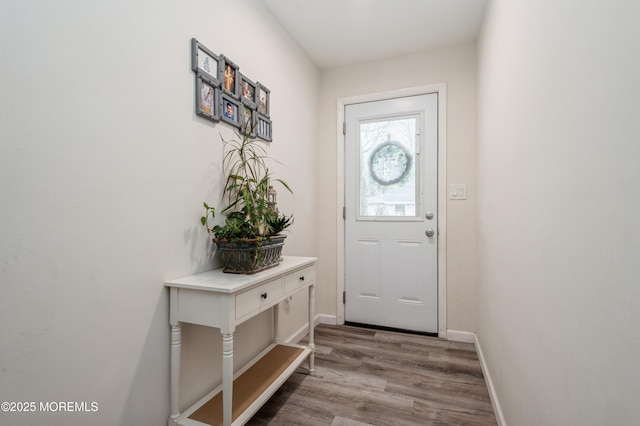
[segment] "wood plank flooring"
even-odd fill
[[[478,358],[473,344],[446,341],[438,338],[346,326],[333,326],[320,324],[315,330],[316,356],[316,373],[310,376],[304,369],[299,369],[262,408],[250,421],[249,425],[361,426],[366,425],[469,425],[474,426],[497,425]]]

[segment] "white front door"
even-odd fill
[[[346,138],[345,167],[345,240],[345,321],[357,323],[432,333],[438,333],[437,314],[437,146],[437,93],[349,105],[345,106]]]

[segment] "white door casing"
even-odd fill
[[[345,109],[346,139],[345,161],[346,167],[345,205],[346,209],[345,236],[346,305],[345,316],[346,321],[431,333],[438,333],[437,278],[437,220],[438,110],[437,93],[348,105]]]

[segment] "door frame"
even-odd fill
[[[337,163],[336,214],[338,226],[336,243],[337,265],[337,324],[344,324],[345,308],[343,301],[343,294],[345,290],[345,226],[346,222],[343,218],[343,209],[345,205],[345,159],[346,137],[343,133],[343,124],[346,120],[344,111],[346,105],[411,96],[438,93],[438,182],[437,186],[438,214],[438,245],[437,249],[438,265],[437,291],[438,297],[438,337],[446,338],[447,325],[446,302],[447,287],[446,270],[446,193],[446,83],[435,84],[348,97],[337,98]]]

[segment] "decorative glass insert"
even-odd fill
[[[360,178],[359,213],[360,217],[415,217],[418,190],[416,160],[416,115],[363,121],[359,124]]]

